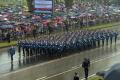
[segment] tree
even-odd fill
[[[69,9],[72,7],[73,3],[74,0],[65,0],[65,4],[68,10]]]
[[[119,5],[120,5],[120,0],[111,0],[111,4],[112,3]]]
[[[28,9],[31,13],[33,9],[33,0],[26,0],[27,2]]]
[[[105,5],[109,5],[109,0],[103,0],[103,4]]]

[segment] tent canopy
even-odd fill
[[[106,72],[104,76],[105,80],[120,80],[120,63],[118,64],[117,64],[111,67],[111,69],[110,69]]]

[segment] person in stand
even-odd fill
[[[3,30],[1,30],[1,34],[2,42],[4,39],[4,35]]]
[[[68,26],[69,26],[67,21],[64,22],[65,26],[65,31],[68,32],[69,30],[68,31]]]
[[[7,33],[7,37],[6,35],[8,43],[10,43],[11,42],[10,37],[11,37],[10,33]]]
[[[79,80],[78,72],[77,74],[76,71],[73,79],[74,80]]]
[[[33,34],[34,39],[35,38],[37,33],[36,34],[36,30],[35,28],[32,32]]]
[[[50,35],[52,33],[52,29],[50,23],[47,24],[48,28],[48,34]]]
[[[86,58],[85,58],[82,64],[83,69],[84,67],[85,79],[88,80],[88,76],[90,64],[90,60]]]

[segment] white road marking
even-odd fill
[[[60,75],[70,72],[79,68],[83,66],[82,65],[81,63],[80,65],[73,67],[72,68],[68,70],[54,75],[50,76],[44,78],[44,77],[36,79],[37,80],[46,80]],[[91,64],[97,63],[98,62],[103,61],[110,58],[114,57],[118,55],[120,55],[120,52],[116,53],[118,54],[112,54],[112,55],[105,58],[102,58],[101,60],[101,58],[97,60],[93,61],[95,60],[91,61]]]

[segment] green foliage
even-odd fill
[[[73,1],[75,0],[65,0],[65,4],[67,8],[71,8],[73,4]]]
[[[13,5],[19,5],[28,6],[26,4],[26,0],[0,0],[0,6]]]
[[[31,13],[33,7],[32,2],[34,1],[32,0],[26,0],[27,2],[28,9]]]
[[[111,0],[111,4],[112,3],[116,4],[120,6],[120,0]]]
[[[0,48],[2,48],[12,46],[17,44],[17,41],[12,41],[11,43],[5,42],[1,42],[0,44]]]

